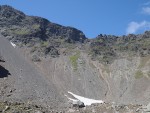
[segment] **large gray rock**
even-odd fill
[[[55,57],[59,55],[59,53],[57,49],[52,46],[49,46],[44,49],[44,54],[47,55],[49,54],[50,55],[53,57]]]
[[[150,102],[148,105],[144,107],[144,111],[147,112],[149,112],[150,113]]]
[[[40,62],[41,61],[39,57],[37,55],[33,55],[32,57],[32,61],[35,62]]]
[[[74,108],[75,107],[79,107],[80,108],[85,107],[84,103],[79,100],[77,101],[73,101],[72,103]]]

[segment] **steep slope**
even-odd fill
[[[31,102],[31,103],[34,102],[38,104],[41,104],[46,105],[46,104],[55,106],[61,101],[62,103],[63,99],[59,93],[51,80],[48,80],[43,76],[44,74],[36,69],[31,63],[26,60],[22,54],[20,54],[18,48],[14,48],[10,43],[8,40],[7,40],[2,36],[0,36],[0,51],[6,61],[5,68],[8,69],[11,74],[11,75],[4,81],[8,83],[8,86],[7,86],[10,92],[6,92],[6,94],[0,96],[0,99],[3,100],[3,99],[15,101]],[[1,80],[1,84],[2,82],[4,80]],[[9,95],[9,97],[7,93],[11,94]]]
[[[150,56],[144,57],[137,57],[123,58],[115,60],[112,64],[107,64],[99,63],[98,61],[94,61],[90,59],[86,53],[80,53],[79,56],[76,56],[76,51],[75,54],[71,56],[60,56],[59,58],[51,59],[47,59],[40,62],[35,65],[38,65],[41,70],[46,73],[50,80],[51,78],[59,88],[59,91],[70,91],[78,95],[94,99],[103,100],[107,102],[114,102],[127,104],[131,103],[138,104],[146,104],[150,101],[149,96],[150,92],[150,88],[149,84],[150,80],[149,76],[150,68]],[[72,63],[72,57],[79,57],[74,61]],[[146,62],[145,63],[142,61],[146,60]]]
[[[45,40],[51,37],[52,38],[65,38],[66,41],[74,42],[77,41],[81,42],[85,40],[85,38],[84,34],[80,31],[74,28],[70,27],[66,27],[53,23],[52,23],[45,19],[40,17],[30,16],[28,16],[21,12],[9,6],[5,5],[1,6],[0,7],[0,26],[9,31],[10,29],[10,32],[6,32],[5,31],[6,35],[10,33],[16,36],[17,37],[13,37],[16,38],[19,36],[23,36],[22,37],[17,39],[19,40],[24,41],[25,45],[27,43],[29,43],[28,40],[33,41],[34,39],[35,41],[37,40],[33,38],[36,38],[40,40]],[[20,27],[20,31],[19,29]],[[25,39],[26,38],[28,39]]]
[[[47,54],[55,57],[59,55],[58,50],[63,47],[68,47],[70,42],[71,43],[73,47],[74,43],[83,43],[86,39],[85,35],[81,31],[71,27],[67,27],[63,26],[50,22],[44,18],[32,16],[28,16],[21,12],[9,6],[5,5],[1,6],[0,7],[0,26],[2,34],[10,40],[11,40],[19,46],[21,47],[23,46],[30,47],[32,50],[32,52],[37,52],[40,56],[47,55]]]
[[[120,36],[120,37],[112,35],[102,35],[102,34],[97,36],[96,38],[91,40],[90,49],[90,53],[93,59],[95,59],[99,60],[99,61],[104,63],[111,64],[115,59],[127,57],[133,56],[137,56],[144,57],[150,55],[150,31],[146,31],[145,33],[137,35],[131,34],[130,34],[126,36]]]
[[[3,95],[1,98],[16,100],[29,101],[43,104],[44,105],[52,105],[56,107],[55,105],[64,106],[68,103],[69,99],[66,97],[73,98],[68,92],[68,91],[80,96],[93,99],[103,100],[106,102],[114,102],[124,104],[147,104],[150,100],[149,96],[150,92],[150,32],[148,31],[140,35],[131,35],[118,37],[109,35],[100,35],[94,39],[87,39],[83,33],[75,28],[67,27],[52,23],[45,19],[38,17],[28,16],[21,12],[16,10],[9,6],[0,6],[0,31],[3,36],[0,37],[0,48],[1,54],[6,60],[5,68],[8,69],[11,75],[5,80],[13,90],[10,96]],[[15,48],[11,46],[15,43]],[[12,41],[12,45],[10,43],[8,40]],[[3,78],[0,83],[4,82]]]

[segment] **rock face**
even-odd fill
[[[47,43],[48,43],[55,48],[55,52],[57,50],[56,47],[62,47],[66,45],[66,43],[74,43],[78,42],[79,43],[83,43],[86,38],[84,34],[81,31],[71,27],[66,27],[50,22],[47,20],[43,18],[39,17],[28,16],[21,12],[9,6],[3,5],[5,6],[0,6],[0,27],[3,35],[8,37],[7,38],[10,40],[17,43],[19,46],[23,46],[26,45],[32,47],[34,47],[33,46],[37,48],[36,51],[37,51],[44,46],[47,47]],[[54,54],[50,52],[52,51],[48,51],[51,53],[49,54]],[[43,50],[46,51],[48,50]],[[39,51],[42,52],[44,51]]]
[[[35,62],[40,62],[41,61],[39,57],[37,55],[33,55],[32,57],[32,61]]]
[[[6,63],[2,62],[4,60],[0,59],[0,64],[12,74],[5,79],[6,80],[0,78],[0,86],[4,86],[0,94],[0,100],[5,99],[9,101],[19,101],[23,102],[41,104],[44,106],[50,105],[50,107],[56,108],[65,107],[69,101],[65,95],[70,96],[67,92],[69,91],[86,98],[101,100],[108,102],[114,102],[122,104],[148,104],[150,100],[149,96],[150,94],[150,31],[146,31],[144,34],[123,36],[120,37],[108,35],[100,35],[93,39],[87,39],[83,33],[75,28],[67,27],[52,23],[45,19],[38,17],[28,16],[23,13],[8,6],[0,6],[0,51]],[[16,44],[15,49],[8,40]]]
[[[25,19],[25,14],[24,14],[21,12],[12,8],[13,7],[7,6],[0,6],[0,18],[1,24],[0,25],[4,27],[14,25],[16,25],[24,19]]]
[[[7,31],[6,35],[12,35],[12,34],[17,37],[21,36],[23,37],[17,38],[23,43],[29,43],[28,40],[33,41],[30,39],[36,39],[36,38],[40,40],[46,40],[50,38],[62,38],[69,42],[73,42],[77,41],[82,42],[86,39],[83,33],[80,31],[74,28],[69,27],[65,27],[54,23],[52,23],[47,20],[43,18],[30,16],[27,16],[23,13],[17,10],[12,8],[12,7],[4,5],[5,6],[0,6],[0,23],[1,29],[3,26],[5,30],[6,27],[6,30],[11,31],[8,33]]]
[[[123,36],[119,37],[111,35],[102,35],[102,34],[98,36],[94,39],[92,41],[90,45],[91,50],[91,54],[93,58],[95,58],[99,59],[99,61],[108,63],[112,63],[115,59],[124,57],[125,56],[130,56],[128,55],[135,56],[139,56],[143,57],[149,55],[150,55],[150,35],[150,31],[146,31],[144,34],[136,35],[131,34],[127,36]]]

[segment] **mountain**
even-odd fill
[[[93,39],[88,39],[83,32],[75,28],[62,26],[51,22],[44,18],[32,16],[28,16],[21,12],[11,7],[11,6],[4,5],[0,7],[0,73],[0,100],[2,101],[6,100],[11,102],[28,103],[40,105],[50,109],[61,109],[68,108],[70,101],[74,101],[79,97],[85,105],[84,100],[109,103],[124,104],[130,105],[131,104],[147,105],[150,100],[149,96],[150,94],[150,31],[146,31],[145,33],[137,35],[131,34],[126,36],[100,35]]]
[[[40,51],[40,53],[48,54],[48,53],[54,56],[56,55],[57,57],[58,53],[58,50],[55,48],[59,47],[61,48],[68,45],[65,44],[70,43],[75,43],[80,42],[78,43],[83,43],[86,39],[85,35],[81,31],[71,27],[66,27],[50,22],[46,19],[39,17],[28,16],[21,12],[9,6],[3,5],[5,6],[0,6],[0,25],[2,32],[3,35],[8,37],[11,40],[13,40],[13,42],[18,42],[16,43],[20,46],[25,46],[23,45],[35,47],[32,49],[39,49],[35,51]],[[43,47],[44,45],[43,50],[40,50],[42,45]]]

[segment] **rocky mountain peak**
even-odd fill
[[[20,39],[24,39],[29,40],[29,37],[33,39],[34,40],[38,39],[41,40],[56,39],[60,39],[60,38],[69,43],[73,43],[77,41],[83,43],[86,38],[82,31],[76,29],[71,27],[67,27],[57,24],[50,22],[46,19],[40,17],[30,16],[26,15],[20,11],[19,11],[15,9],[10,6],[5,5],[1,5],[3,6],[0,6],[0,26],[10,31],[4,34],[10,36],[8,35],[14,36],[14,40],[17,38],[15,37],[20,37]],[[22,41],[23,43],[25,42],[23,41]],[[27,41],[26,43],[28,43]]]
[[[19,46],[23,47],[24,46],[37,49],[33,51],[40,51],[40,54],[45,52],[48,47],[49,49],[49,47],[56,51],[55,53],[58,53],[57,49],[65,47],[68,47],[68,44],[76,45],[74,44],[78,43],[85,43],[83,42],[87,39],[85,36],[83,32],[77,29],[76,28],[63,26],[55,23],[53,23],[46,19],[41,17],[33,16],[29,16],[24,14],[24,13],[13,8],[11,6],[3,5],[4,6],[0,6],[0,31],[2,35],[6,37],[13,42]],[[50,55],[53,54],[50,50],[48,54],[46,51],[46,54]]]
[[[103,112],[115,112],[124,113],[130,111],[140,113],[142,105],[149,105],[150,99],[149,97],[150,93],[150,31],[147,31],[143,34],[136,35],[132,34],[125,36],[104,35],[100,34],[95,39],[87,39],[82,31],[75,28],[63,26],[49,21],[49,20],[39,17],[33,16],[29,16],[9,6],[0,6],[0,112],[35,112],[39,112],[36,110],[42,110],[41,107],[46,108],[53,112],[56,110],[63,112],[85,112],[89,113],[94,112],[98,113]],[[84,107],[85,104],[86,110],[79,107]],[[100,105],[91,103],[101,103]],[[33,106],[32,104],[38,104]],[[48,112],[44,110],[43,112]]]
[[[13,25],[18,23],[19,22],[23,21],[21,20],[25,18],[25,14],[15,9],[10,6],[6,5],[2,5],[1,7],[0,5],[0,18],[1,24],[0,25],[2,26],[12,24],[10,25],[14,24]]]

